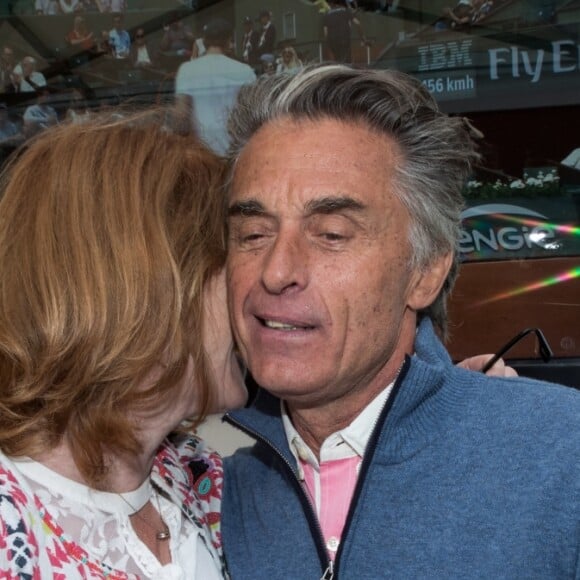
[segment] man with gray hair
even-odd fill
[[[256,439],[256,444],[227,458],[221,530],[232,579],[523,578],[580,578],[580,392],[522,378],[497,378],[455,367],[437,335],[446,334],[446,299],[456,276],[463,185],[477,157],[467,124],[443,114],[421,82],[399,72],[358,70],[339,64],[306,68],[293,76],[269,77],[241,91],[230,121],[231,173],[228,196],[228,277],[230,310],[239,351],[261,388],[251,407],[228,414],[228,421]]]

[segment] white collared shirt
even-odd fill
[[[282,420],[290,449],[297,461],[299,477],[313,504],[323,533],[329,557],[334,559],[340,540],[352,498],[361,463],[372,432],[394,386],[394,380],[374,398],[348,426],[328,436],[320,447],[320,461],[298,433],[292,423],[285,404],[281,403]]]

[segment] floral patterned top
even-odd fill
[[[133,498],[130,505],[117,494],[96,491],[66,478],[31,460],[11,459],[0,453],[0,578],[7,580],[37,580],[49,578],[56,580],[92,579],[129,580],[152,578],[159,580],[216,580],[227,578],[221,545],[220,514],[223,474],[221,458],[196,437],[180,436],[165,441],[157,454],[150,478],[139,489],[123,496]],[[142,504],[149,500],[152,485],[159,490],[158,498],[161,514],[171,533],[170,544],[172,563],[162,566],[134,532],[129,520],[134,499]]]

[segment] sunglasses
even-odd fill
[[[527,328],[516,335],[501,348],[497,352],[484,366],[481,370],[482,373],[486,373],[492,366],[523,338],[530,334],[535,334],[538,342],[538,350],[541,357],[544,362],[549,362],[553,356],[553,352],[540,328]]]

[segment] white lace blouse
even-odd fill
[[[184,516],[180,507],[154,490],[149,479],[133,492],[123,494],[127,501],[117,494],[97,491],[60,475],[37,462],[27,459],[11,460],[2,455],[1,462],[15,479],[20,491],[31,497],[35,496],[36,505],[46,509],[52,527],[52,522],[62,529],[65,545],[80,546],[89,556],[83,559],[102,563],[105,568],[125,573],[131,578],[163,580],[219,580],[224,578],[212,547],[207,545],[207,537],[203,539],[201,529]],[[155,507],[159,506],[162,518],[170,531],[169,545],[172,563],[163,566],[135,533],[129,519],[130,515],[144,506],[150,499]],[[40,554],[35,566],[40,568],[40,578],[52,578],[55,570],[65,573],[64,577],[69,578],[56,551],[52,549]],[[11,519],[5,504],[0,504],[0,515],[7,523]],[[43,510],[39,509],[39,515],[43,516]]]

